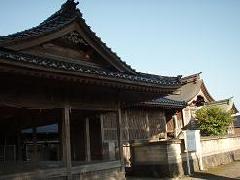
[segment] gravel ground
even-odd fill
[[[215,168],[208,169],[207,171],[195,172],[194,175],[187,177],[178,178],[174,178],[174,180],[199,180],[203,179],[218,180],[235,180],[240,179],[240,161],[237,161],[230,164],[219,166]],[[156,180],[160,178],[144,178],[132,177],[128,177],[127,180]],[[160,179],[163,180],[169,180],[169,178],[164,178],[166,179]]]

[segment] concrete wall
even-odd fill
[[[240,160],[240,136],[232,136],[230,137],[210,137],[202,138],[201,141],[202,152],[204,169],[205,168],[207,168],[229,163],[235,160]]]
[[[174,177],[181,176],[187,173],[187,162],[186,164],[187,157],[184,151],[184,140],[177,140],[168,141],[150,142],[140,143],[136,143],[132,145],[132,168],[130,172],[132,174],[140,176],[159,177]],[[240,160],[240,136],[233,136],[229,137],[205,137],[201,139],[203,165],[205,169],[207,168],[229,163],[235,160]],[[199,171],[199,161],[197,157],[196,153],[189,153],[191,171]]]

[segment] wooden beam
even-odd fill
[[[90,138],[89,123],[89,118],[86,118],[85,121],[85,143],[86,141],[85,145],[85,149],[86,161],[89,162],[91,161],[91,151],[90,142]]]
[[[63,146],[62,150],[63,156],[63,161],[65,165],[67,172],[67,179],[70,180],[72,179],[71,168],[72,170],[71,153],[70,130],[70,107],[66,105],[62,112],[62,146]]]
[[[1,106],[13,107],[24,108],[33,110],[40,109],[58,109],[63,108],[65,107],[65,103],[61,98],[53,95],[51,100],[48,98],[44,98],[42,97],[40,92],[35,93],[29,92],[26,91],[28,90],[23,89],[24,93],[22,93],[20,97],[13,93],[9,92],[0,92],[0,96],[2,101],[0,103]],[[82,109],[80,110],[107,111],[113,111],[111,112],[117,111],[117,106],[110,102],[102,100],[98,100],[93,101],[93,98],[97,99],[97,97],[94,97],[88,98],[84,103],[80,96],[75,99],[76,100],[70,99],[68,102],[71,107],[71,109],[75,110]],[[15,87],[10,87],[13,88]],[[25,116],[24,119],[26,118]]]

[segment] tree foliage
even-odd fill
[[[211,135],[215,136],[222,135],[226,135],[229,125],[232,123],[233,119],[230,112],[226,112],[223,110],[217,107],[203,107],[196,112],[196,117],[198,121],[198,126],[200,129],[202,135],[211,136]]]

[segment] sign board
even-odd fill
[[[200,145],[201,147],[200,140],[200,131],[198,130],[186,130],[185,132],[184,130],[184,135],[185,147],[186,151],[191,152],[196,152],[200,151]]]
[[[184,135],[185,149],[187,156],[187,160],[188,173],[190,176],[191,172],[189,157],[189,153],[187,152],[195,152],[198,159],[200,170],[201,170],[205,169],[203,167],[202,158],[201,149],[200,134],[200,130],[185,130],[187,131],[183,131]]]

